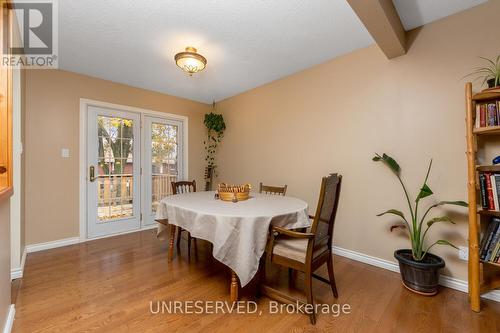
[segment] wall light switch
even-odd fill
[[[65,148],[62,148],[61,151],[61,157],[65,158],[69,158],[70,157],[70,153],[69,149]]]

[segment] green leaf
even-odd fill
[[[386,211],[376,215],[378,217],[382,216],[386,214],[392,214],[400,217],[404,219],[406,219],[405,218],[404,214],[400,211],[395,209],[390,209]]]
[[[479,56],[479,58],[480,58],[490,63],[490,65],[491,63],[494,68],[496,65],[493,61],[487,58]]]
[[[427,197],[433,194],[432,190],[431,190],[427,184],[424,184],[420,190],[420,191],[416,199],[416,201],[418,201],[423,198]]]
[[[454,205],[464,207],[468,207],[468,203],[464,201],[442,201],[438,203],[434,206],[450,205]]]
[[[436,217],[432,219],[427,222],[428,227],[430,227],[435,223],[442,222],[446,222],[454,224],[456,223],[447,216],[442,216],[440,217]]]
[[[440,240],[436,241],[436,244],[443,245],[445,245],[450,246],[456,249],[457,249],[459,248],[450,242],[445,240]]]
[[[387,165],[396,173],[399,173],[401,169],[399,165],[393,158],[389,156],[384,153],[382,157]]]
[[[376,162],[381,161],[389,167],[394,173],[399,174],[401,169],[399,165],[393,158],[388,155],[384,153],[383,154],[381,157],[379,154],[375,154],[375,156],[371,159]]]

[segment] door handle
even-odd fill
[[[94,182],[97,178],[96,176],[95,178],[95,168],[94,166],[90,166],[89,171],[89,178],[90,182]]]
[[[7,172],[7,168],[4,166],[0,166],[0,174],[3,174]]]

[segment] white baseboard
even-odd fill
[[[9,312],[8,313],[3,331],[3,333],[9,333],[11,332],[15,316],[15,305],[13,304],[11,304],[9,308]]]
[[[354,251],[334,246],[333,249],[333,253],[337,255],[368,264],[395,272],[399,273],[399,267],[397,263],[387,260],[378,258]]]
[[[37,252],[50,249],[62,247],[99,239],[107,238],[137,232],[153,229],[159,227],[155,224],[152,225],[144,226],[140,229],[128,231],[123,232],[109,235],[86,239],[80,239],[80,237],[74,237],[68,238],[47,242],[28,245],[26,247],[26,252],[29,253]]]
[[[387,260],[371,256],[358,252],[334,246],[333,249],[333,253],[337,255],[374,266],[386,269],[395,272],[399,273],[399,266],[397,263]],[[465,281],[450,277],[445,275],[440,275],[440,285],[463,292],[468,293],[468,285],[467,281]],[[480,296],[483,298],[495,301],[500,302],[500,290],[495,290],[482,295]]]
[[[27,253],[31,253],[50,249],[66,246],[80,243],[80,238],[78,237],[70,237],[72,238],[67,238],[54,241],[47,242],[35,244],[27,245],[26,248]]]
[[[25,264],[26,260],[27,252],[26,246],[23,251],[23,254],[21,260],[20,267],[18,268],[11,269],[11,280],[22,278]]]

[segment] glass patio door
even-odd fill
[[[183,171],[182,130],[182,122],[169,119],[149,116],[145,116],[143,129],[144,133],[144,155],[143,178],[144,182],[143,201],[143,225],[150,225],[155,223],[154,218],[159,201],[165,197],[172,194],[172,188],[171,183],[180,180],[184,179]]]
[[[87,147],[87,232],[88,238],[92,238],[139,229],[141,217],[140,196],[140,114],[105,108],[88,106]]]

